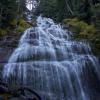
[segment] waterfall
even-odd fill
[[[11,84],[11,83],[17,83],[23,85],[33,87],[31,88],[38,92],[37,93],[41,96],[42,100],[100,100],[100,67],[99,62],[96,57],[92,54],[91,49],[89,45],[90,44],[85,41],[77,41],[73,40],[73,33],[69,32],[67,29],[63,29],[61,25],[59,24],[55,24],[53,20],[48,18],[44,18],[40,16],[37,19],[37,26],[35,27],[30,28],[26,30],[19,41],[18,47],[15,50],[9,59],[7,64],[4,66],[3,75],[3,80]]]

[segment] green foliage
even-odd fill
[[[85,22],[89,24],[91,23],[91,19],[93,14],[91,9],[91,5],[89,0],[83,0],[83,3],[80,5],[77,17],[81,20],[83,20]]]
[[[0,30],[0,37],[7,35],[7,30],[1,29]]]
[[[56,11],[56,17],[57,21],[61,21],[65,18],[69,16],[69,11],[68,13],[66,2],[67,4],[66,0],[56,0],[57,4],[56,2],[57,13]]]
[[[69,13],[68,13],[66,4],[66,0],[40,0],[40,3],[38,9],[39,15],[41,13],[43,16],[52,18],[53,19],[57,21],[62,21],[62,19],[66,18]]]
[[[28,28],[32,26],[25,21],[26,20],[20,19],[18,23],[20,24],[18,25],[24,28]]]
[[[71,19],[66,19],[62,22],[65,24],[70,25],[68,26],[73,28],[74,26],[74,28],[78,34],[77,33],[77,37],[88,38],[92,35],[96,33],[96,29],[93,25],[89,25],[86,23],[77,19],[78,18],[75,18]]]
[[[100,57],[100,52],[99,54],[100,48],[100,30],[99,33],[94,25],[89,25],[86,23],[77,19],[78,18],[74,18],[72,19],[67,19],[63,20],[63,22],[64,24],[69,26],[69,30],[76,33],[74,37],[76,40],[86,39],[91,43],[93,52],[98,56]]]
[[[11,26],[16,26],[17,25],[16,30],[13,30],[12,27],[9,27],[4,29],[3,28],[0,28],[0,37],[2,37],[8,35],[8,33],[13,33],[13,31],[15,31],[16,33],[21,33],[21,32],[24,32],[27,28],[31,27],[31,25],[26,22],[25,20],[21,19],[19,20],[19,22],[18,22],[19,24],[17,25],[17,21],[15,19],[11,21],[10,23]],[[12,30],[11,29],[12,29]]]
[[[39,12],[43,14],[43,16],[54,18],[52,17],[56,17],[56,15],[55,15],[57,10],[56,7],[56,0],[40,0]]]
[[[16,31],[18,33],[24,32],[25,30],[26,29],[20,26],[19,25]]]
[[[0,26],[3,28],[8,27],[10,22],[12,22],[10,21],[16,18],[17,11],[17,7],[16,0],[3,0],[1,1],[0,2],[0,7],[1,5],[0,14],[1,18],[0,23],[1,25]]]
[[[19,33],[24,31],[28,28],[32,26],[25,21],[26,20],[20,19],[18,23],[19,23],[18,26],[17,30],[15,30]]]
[[[14,19],[12,21],[11,20],[9,24],[12,26],[16,26],[17,25],[17,21],[18,20]]]
[[[19,0],[17,4],[18,6],[18,12],[19,14],[23,14],[25,12],[26,8],[26,0]]]
[[[83,20],[89,22],[87,21],[91,19],[89,19],[91,16],[91,9],[89,0],[85,1],[87,0],[40,0],[40,3],[38,8],[39,12],[43,14],[43,16],[49,17],[52,18],[57,21],[62,21],[63,19],[76,16]]]

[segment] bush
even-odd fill
[[[89,25],[86,23],[77,19],[78,18],[75,18],[71,19],[66,19],[62,22],[66,25],[66,24],[70,27],[72,28],[70,29],[75,29],[70,31],[74,31],[79,34],[75,34],[80,38],[80,37],[84,38],[87,38],[96,33],[96,29],[93,25]]]
[[[7,35],[7,31],[2,29],[0,29],[0,37]]]

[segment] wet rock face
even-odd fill
[[[18,34],[14,32],[10,33],[9,32],[6,36],[0,37],[0,78],[0,80],[2,75],[1,74],[2,74],[2,70],[3,66],[7,63],[9,58],[11,54],[18,44],[19,38],[21,35],[22,34]],[[0,100],[1,100],[1,99],[0,98]]]
[[[9,85],[7,83],[0,81],[0,100],[41,100],[41,98],[36,92],[32,90],[28,87],[22,87],[18,88],[17,86],[17,88],[13,88],[9,87]]]
[[[5,48],[13,48],[17,47],[19,39],[21,35],[22,34],[15,33],[11,32],[13,33],[10,33],[3,37],[0,37],[0,47]]]
[[[2,71],[4,66],[7,62],[10,56],[13,51],[13,49],[5,48],[0,48],[0,79],[2,79]],[[1,97],[0,100],[2,100]]]
[[[0,63],[6,63],[10,55],[13,50],[13,49],[4,48],[0,48]]]
[[[9,57],[15,48],[17,47],[19,39],[22,34],[21,33],[19,34],[13,31],[11,32],[13,33],[8,33],[6,36],[0,37],[0,66],[1,68],[3,64],[4,65],[6,63],[7,63]]]

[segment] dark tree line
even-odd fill
[[[16,19],[16,16],[19,14],[17,13],[21,13],[25,10],[26,6],[26,3],[25,5],[26,0],[0,0],[0,28],[3,28],[8,27],[10,22],[14,19]]]
[[[91,24],[91,22],[93,14],[92,10],[92,6],[97,4],[100,3],[99,0],[83,0],[82,4],[80,6],[78,11],[79,11],[78,19],[79,17],[79,19],[84,21],[89,24]]]
[[[49,17],[57,21],[61,21],[66,18],[70,18],[76,16],[77,16],[81,19],[87,22],[88,24],[89,23],[91,18],[89,20],[88,18],[92,16],[91,9],[91,4],[95,5],[95,4],[99,3],[99,0],[37,0],[39,4],[39,7],[38,5],[37,10],[35,10],[37,15],[41,14],[46,17]],[[14,19],[16,19],[16,16],[21,15],[23,14],[26,9],[26,0],[0,0],[0,28],[4,28],[10,25],[8,24]],[[88,19],[88,22],[87,21]]]
[[[36,13],[40,14],[40,13],[44,16],[52,18],[57,21],[61,21],[65,18],[69,18],[77,16],[75,17],[79,17],[79,19],[86,21],[88,23],[90,23],[90,21],[92,14],[91,9],[91,5],[95,5],[95,4],[99,3],[99,0],[40,0],[39,6],[36,12]]]

